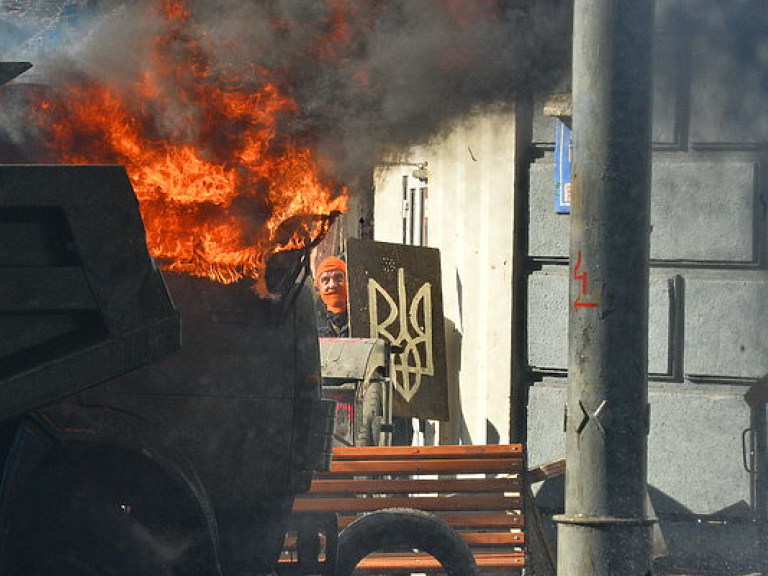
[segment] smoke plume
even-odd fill
[[[35,64],[33,79],[54,86],[80,75],[130,87],[146,71],[152,41],[167,25],[158,14],[158,6],[189,11],[186,25],[167,46],[169,58],[178,56],[180,71],[187,65],[191,45],[212,82],[235,78],[244,85],[258,87],[272,81],[298,104],[298,112],[282,118],[281,136],[310,143],[331,175],[341,182],[352,182],[388,153],[402,146],[422,142],[439,132],[448,121],[482,104],[512,101],[519,90],[543,89],[557,81],[567,66],[570,22],[569,1],[459,0],[253,0],[197,0],[83,1],[55,2],[35,0],[4,3],[0,9],[0,59],[29,60]],[[182,129],[194,131],[197,112],[183,97],[165,104],[157,128],[170,138]],[[3,110],[4,135],[21,142],[25,128],[12,121],[19,115]],[[172,94],[177,78],[167,73],[165,93]],[[65,19],[69,11],[78,17]]]

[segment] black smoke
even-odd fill
[[[187,57],[183,48],[193,42],[203,55],[211,82],[226,78],[257,87],[272,81],[299,104],[297,113],[283,117],[282,136],[311,144],[330,173],[341,182],[353,182],[397,148],[423,142],[439,133],[452,120],[484,104],[512,102],[520,91],[546,91],[568,74],[571,18],[570,0],[250,0],[186,0],[190,20],[178,37],[179,57]],[[160,0],[120,1],[70,0],[66,2],[34,1],[7,2],[0,10],[0,23],[6,33],[0,41],[0,60],[31,60],[35,65],[35,79],[54,86],[80,74],[130,86],[147,66],[152,39],[167,26],[156,10]],[[187,130],[194,129],[194,118],[183,101],[166,107],[160,128],[167,126],[170,135],[182,123]],[[20,129],[4,111],[4,131],[21,141]],[[62,5],[79,16],[63,21]]]

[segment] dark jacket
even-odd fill
[[[349,332],[348,313],[346,310],[339,313],[332,313],[323,308],[317,311],[318,337],[349,337]]]

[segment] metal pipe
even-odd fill
[[[647,575],[651,573],[651,520],[645,515],[648,417],[647,360],[651,148],[651,63],[654,9],[654,0],[575,0],[573,56],[573,156],[569,307],[569,386],[566,423],[566,480],[565,513],[557,518],[559,525],[558,575],[565,576]]]
[[[527,368],[529,364],[527,346],[519,344],[528,341],[528,324],[527,313],[528,291],[528,273],[526,264],[529,251],[528,230],[530,198],[530,179],[531,145],[533,137],[533,98],[530,93],[522,92],[517,95],[515,106],[515,184],[514,207],[512,272],[513,277],[512,332],[512,368],[509,442],[527,442],[527,419],[529,376]]]

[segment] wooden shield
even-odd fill
[[[440,254],[439,249],[353,239],[347,239],[350,335],[354,337],[384,339],[402,351],[394,356],[391,376],[395,391],[392,414],[398,416],[440,420],[447,420],[449,415],[446,375],[444,323],[441,284]]]

